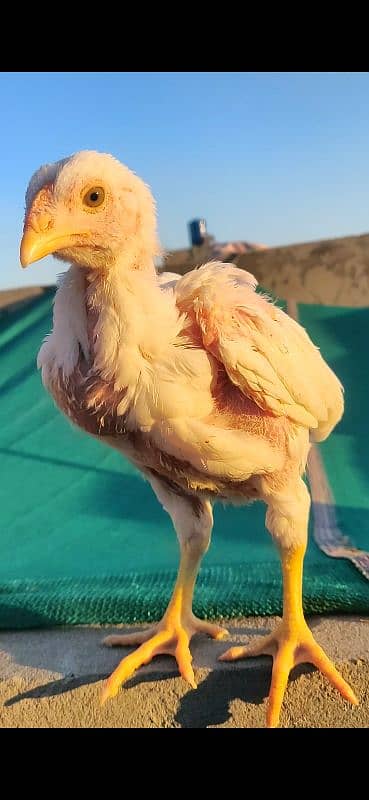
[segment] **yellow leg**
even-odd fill
[[[356,696],[348,684],[344,680],[321,648],[316,642],[304,618],[302,604],[302,577],[305,547],[282,550],[283,592],[283,620],[272,634],[246,647],[233,647],[221,656],[220,660],[233,660],[265,654],[273,657],[272,677],[267,715],[267,727],[278,727],[280,711],[290,671],[297,664],[309,662],[314,664],[338,690],[345,699],[354,704],[358,703]]]
[[[184,513],[181,518],[175,517],[176,531],[180,530],[181,557],[178,575],[172,597],[164,616],[158,624],[143,632],[130,634],[109,636],[103,641],[108,646],[141,644],[139,648],[122,660],[105,684],[101,698],[102,702],[116,695],[121,685],[129,679],[140,666],[149,662],[157,655],[168,654],[175,657],[181,674],[195,689],[196,684],[191,662],[192,658],[189,647],[192,636],[196,633],[205,633],[215,639],[222,639],[228,634],[225,629],[217,625],[196,618],[192,611],[193,592],[202,556],[206,550],[209,542],[212,519],[210,504],[204,504],[202,515],[195,520],[191,516],[191,508],[187,509],[183,501],[176,500],[175,509],[181,501]],[[208,533],[204,533],[206,519],[209,527]]]

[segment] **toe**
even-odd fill
[[[136,650],[123,659],[107,681],[102,692],[102,702],[104,702],[109,698],[114,697],[118,692],[120,687],[130,678],[131,678],[138,668],[143,665],[148,663],[154,657],[162,652],[168,639],[168,633],[161,631],[150,638],[150,640],[145,642]]]
[[[240,646],[229,648],[226,652],[219,656],[218,661],[231,661],[241,659],[246,657],[245,653],[247,648]]]
[[[257,640],[257,641],[246,646],[238,646],[228,649],[224,654],[219,657],[219,661],[229,661],[243,659],[245,658],[263,655],[274,655],[275,649],[275,641],[273,635],[271,635]]]
[[[197,686],[192,666],[192,656],[189,649],[189,642],[188,638],[185,634],[179,637],[177,646],[175,652],[175,656],[180,673],[185,680],[195,689]]]
[[[141,644],[149,640],[153,636],[155,629],[151,628],[143,631],[121,634],[115,634],[105,637],[102,642],[103,645],[108,647],[127,646],[132,646]]]
[[[301,648],[299,653],[298,662],[302,663],[307,661],[313,663],[320,671],[340,693],[343,697],[354,705],[358,705],[358,700],[355,694],[347,682],[343,678],[319,645],[314,640],[313,643]]]
[[[204,620],[196,620],[196,632],[205,634],[216,640],[221,640],[228,636],[228,630],[222,627],[206,621]]]
[[[276,656],[273,663],[272,677],[268,703],[267,718],[267,728],[273,728],[278,726],[281,708],[288,681],[289,674],[294,662],[293,657],[292,649],[287,648],[283,648]]]

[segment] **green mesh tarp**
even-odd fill
[[[177,541],[169,520],[146,483],[122,456],[73,428],[57,410],[43,388],[34,362],[42,340],[51,327],[51,293],[11,313],[2,312],[0,320],[0,628],[20,628],[61,624],[139,622],[159,618],[168,602],[178,563]],[[307,306],[299,306],[300,318],[346,386],[346,413],[343,421],[321,450],[336,500],[338,523],[358,548],[369,549],[369,427],[368,416],[369,378],[367,347],[369,310]],[[258,503],[242,508],[216,506],[212,547],[204,559],[195,594],[195,612],[204,617],[281,613],[281,577],[277,553],[264,527],[265,506]],[[334,560],[321,553],[310,535],[304,578],[304,604],[306,612],[369,612],[369,583],[347,560]]]

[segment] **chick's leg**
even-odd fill
[[[140,644],[139,648],[123,659],[107,681],[103,690],[102,702],[116,695],[121,685],[130,678],[140,666],[149,662],[155,656],[163,654],[173,655],[176,659],[181,675],[196,689],[196,684],[191,663],[192,659],[189,647],[191,637],[198,632],[205,633],[216,639],[222,639],[228,632],[224,629],[211,623],[196,618],[192,611],[192,602],[195,583],[201,560],[209,545],[213,521],[211,503],[176,495],[160,482],[156,480],[151,483],[160,501],[171,517],[178,536],[181,553],[179,571],[172,596],[163,618],[158,624],[142,633],[109,636],[103,641],[108,646]]]
[[[354,704],[358,702],[350,686],[346,683],[322,649],[316,642],[304,618],[302,602],[302,586],[303,562],[307,540],[307,533],[310,499],[305,484],[300,480],[293,495],[275,498],[269,501],[266,523],[276,542],[281,556],[283,580],[283,616],[282,621],[272,634],[246,647],[233,647],[221,656],[221,660],[234,660],[263,654],[272,656],[273,660],[272,676],[267,715],[267,727],[278,727],[280,711],[290,671],[297,664],[308,662],[313,663],[328,679],[344,698]]]

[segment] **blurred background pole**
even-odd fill
[[[188,224],[188,230],[193,259],[195,264],[199,264],[204,263],[211,258],[211,253],[214,237],[209,235],[207,231],[206,219],[193,219]]]

